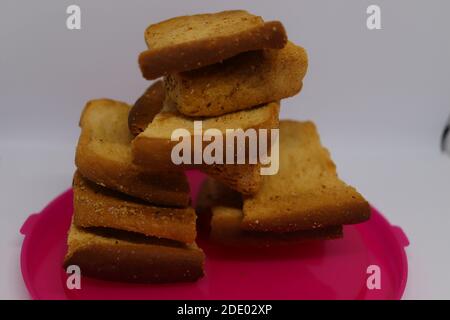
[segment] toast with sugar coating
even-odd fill
[[[302,81],[307,71],[308,61],[306,51],[302,48],[288,41],[287,46],[280,50],[263,50],[243,53],[217,64],[186,72],[169,74],[164,80],[167,96],[174,101],[179,111],[188,116],[216,116],[249,108],[258,105],[280,100],[297,94],[302,89]]]
[[[244,217],[241,225],[245,230],[283,232],[302,230],[363,222],[370,218],[370,207],[367,201],[352,187],[340,180],[337,174],[335,165],[331,159],[328,150],[322,146],[315,125],[311,122],[301,122],[285,120],[280,122],[280,153],[279,172],[275,175],[262,177],[262,184],[260,189],[255,195],[245,197],[243,207]]]
[[[107,99],[101,99],[88,102],[82,114],[80,122],[81,132],[77,147],[75,160],[77,168],[84,177],[101,185],[158,205],[186,207],[190,202],[189,186],[184,172],[157,172],[150,173],[144,172],[132,163],[131,144],[133,137],[130,133],[127,124],[130,107],[124,103]]]
[[[200,220],[203,225],[203,229],[209,229],[210,239],[222,245],[233,246],[270,247],[284,245],[290,245],[312,240],[324,240],[342,238],[342,226],[332,226],[324,228],[282,233],[276,232],[246,231],[242,229],[241,225],[243,217],[242,204],[242,195],[237,192],[230,189],[221,183],[209,177],[203,184],[200,190],[196,208]],[[211,224],[206,227],[205,224]]]
[[[162,207],[151,205],[143,201],[109,189],[100,186],[82,177],[80,173],[76,172],[74,176],[73,184],[74,200],[74,224],[81,227],[100,227],[111,228],[139,233],[149,236],[174,240],[187,243],[194,243],[196,236],[196,217],[194,209],[190,207],[184,208]]]
[[[145,32],[145,40],[149,49],[141,53],[139,57],[139,63],[143,76],[150,80],[175,72],[190,70],[219,62],[243,52],[268,48],[280,49],[284,47],[287,41],[286,33],[282,24],[278,21],[265,22],[261,17],[253,15],[243,10],[232,10],[209,14],[199,14],[172,18],[149,26]]]
[[[195,140],[194,127],[194,121],[202,120],[203,133],[208,129],[213,128],[219,130],[224,140],[226,140],[226,129],[265,129],[278,128],[279,103],[275,102],[258,107],[217,117],[207,118],[191,118],[184,116],[177,111],[174,105],[170,100],[166,99],[165,105],[159,114],[155,116],[153,120],[144,131],[135,138],[132,143],[133,162],[145,170],[157,170],[161,169],[169,170],[175,168],[197,168],[225,183],[229,186],[245,194],[253,194],[259,187],[261,179],[260,172],[260,164],[203,164],[187,164],[175,165],[172,161],[171,157],[172,149],[180,142],[171,140],[172,132],[177,129],[184,128],[191,134],[192,140]],[[202,142],[202,151],[209,142]],[[191,160],[194,158],[191,153]],[[192,141],[191,146],[195,146]]]
[[[68,251],[65,257],[64,264],[65,269],[72,264],[80,267],[83,276],[113,281],[140,283],[158,283],[195,281],[203,276],[204,252],[194,244],[186,244],[164,239],[150,238],[139,234],[112,229],[96,228],[79,228],[72,223],[68,236]]]

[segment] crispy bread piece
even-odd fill
[[[368,203],[354,188],[347,185],[338,178],[335,165],[331,159],[328,150],[322,146],[315,125],[311,122],[286,121],[280,121],[280,157],[279,170],[276,175],[262,177],[262,186],[256,194],[245,198],[243,207],[244,217],[242,223],[244,229],[256,231],[268,231],[281,232],[303,230],[346,224],[358,223],[367,220],[370,215],[370,207]]]
[[[196,244],[185,244],[174,241],[146,237],[142,235],[113,229],[93,228],[83,229],[72,224],[69,231],[68,240],[68,251],[65,258],[64,267],[66,268],[70,265],[78,265],[81,270],[81,274],[85,276],[107,280],[140,283],[156,283],[190,281],[194,281],[203,276],[204,253]]]
[[[196,216],[193,208],[180,208],[162,207],[154,206],[139,200],[112,190],[107,189],[87,180],[81,176],[80,172],[75,172],[73,183],[74,201],[74,224],[81,227],[105,227],[140,233],[149,236],[174,240],[187,243],[191,243],[195,241],[196,235]]]
[[[202,120],[203,132],[210,128],[215,128],[221,131],[223,136],[226,136],[226,129],[236,129],[240,128],[244,130],[251,128],[257,129],[264,128],[278,128],[279,103],[275,102],[262,106],[218,117],[200,119],[185,117],[178,112],[170,100],[166,100],[163,110],[156,116],[143,133],[139,134],[132,142],[133,158],[134,163],[140,166],[145,170],[153,170],[161,168],[168,170],[181,166],[175,166],[171,159],[171,153],[174,146],[178,144],[178,141],[171,141],[172,132],[177,129],[183,128],[189,131],[194,140],[194,120]],[[261,179],[259,170],[260,164],[240,164],[186,165],[182,164],[181,167],[188,168],[198,168],[208,174],[215,177],[235,189],[245,194],[253,194],[259,187]],[[203,149],[209,143],[203,143]]]
[[[302,89],[302,82],[307,70],[308,61],[306,51],[289,41],[285,48],[278,50],[268,50],[247,52],[231,58],[221,63],[190,71],[168,75],[165,79],[165,85],[167,96],[173,100],[181,113],[190,116],[216,116],[249,108],[253,106],[283,99],[297,94]]]
[[[171,172],[145,173],[132,163],[131,150],[131,144],[132,136],[129,131],[127,121],[130,108],[126,103],[105,99],[89,101],[82,114],[80,122],[81,132],[76,152],[76,165],[83,176],[101,185],[147,201],[159,205],[187,207],[190,201],[189,188],[186,176],[183,172]]]
[[[216,63],[245,51],[273,48],[279,49],[284,47],[287,41],[285,29],[279,21],[264,22],[261,17],[252,15],[245,11],[235,10],[209,14],[200,14],[189,16],[182,16],[166,20],[148,27],[145,32],[145,39],[149,49],[141,53],[139,57],[139,63],[143,76],[147,79],[154,79],[170,73],[189,70]]]
[[[165,96],[163,81],[159,80],[151,85],[139,99],[135,103],[129,112],[128,121],[128,126],[131,133],[135,136],[144,131],[147,126],[153,119],[156,114],[162,109]]]
[[[245,246],[266,247],[282,245],[288,245],[311,240],[342,238],[342,226],[334,226],[323,228],[292,232],[279,233],[275,232],[247,231],[242,229],[241,225],[243,217],[242,204],[242,195],[228,188],[214,179],[208,178],[203,184],[200,191],[196,209],[199,214],[203,224],[208,223],[205,219],[205,215],[210,215],[210,238],[214,241],[223,245],[234,246]]]

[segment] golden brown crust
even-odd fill
[[[150,238],[140,237],[135,235],[114,230],[84,229],[72,225],[68,236],[68,252],[64,261],[65,269],[70,265],[76,265],[80,267],[82,275],[105,280],[140,283],[161,283],[195,281],[203,276],[204,253],[195,244],[189,245],[166,241],[156,241]]]
[[[123,194],[107,189],[89,181],[76,172],[74,176],[73,186],[74,198],[74,224],[81,227],[104,227],[140,233],[149,236],[174,240],[187,243],[191,243],[195,241],[196,235],[196,216],[193,208],[174,208],[153,206]]]
[[[202,119],[188,118],[180,114],[169,101],[166,106],[154,119],[147,129],[133,140],[132,145],[133,162],[144,170],[150,171],[157,169],[172,170],[176,168],[197,168],[218,179],[242,193],[247,194],[253,194],[259,189],[261,178],[258,164],[219,164],[209,165],[205,164],[195,165],[182,164],[178,166],[174,165],[171,159],[172,148],[179,142],[170,140],[170,136],[174,129],[184,128],[191,132],[194,140],[193,129],[194,120],[202,120]],[[279,103],[274,103],[218,117],[203,119],[203,129],[216,128],[222,131],[224,138],[226,129],[240,128],[244,130],[251,128],[256,129],[269,129],[278,127]],[[204,142],[203,149],[209,143]]]
[[[131,141],[133,137],[129,132],[127,122],[128,114],[130,107],[123,103],[106,99],[89,101],[82,114],[80,122],[81,134],[78,143],[75,162],[78,169],[84,177],[101,185],[147,201],[159,205],[185,207],[189,205],[190,198],[188,180],[183,172],[145,172],[133,164],[131,160]]]
[[[244,11],[225,11],[220,13],[177,17],[149,26],[146,31],[145,36],[149,49],[141,53],[139,57],[139,64],[144,78],[151,80],[175,72],[190,70],[216,63],[245,51],[258,50],[268,48],[280,49],[284,47],[287,41],[286,31],[279,21],[264,22],[261,18],[250,14]]]
[[[164,86],[163,81],[159,80],[151,85],[139,99],[138,99],[130,110],[128,118],[128,126],[131,133],[135,136],[144,131],[147,126],[153,119],[155,115],[161,111],[165,97]]]
[[[370,216],[370,207],[366,200],[352,187],[348,186],[337,176],[336,167],[330,157],[329,151],[322,147],[315,125],[311,122],[280,121],[280,166],[277,175],[263,176],[261,188],[255,195],[245,197],[243,206],[244,216],[241,227],[248,230],[261,231],[286,232],[346,224],[351,224],[366,221]]]
[[[307,71],[308,61],[306,51],[289,41],[285,48],[278,50],[270,50],[246,52],[217,64],[186,72],[170,74],[165,79],[166,94],[173,101],[180,112],[188,116],[216,116],[249,108],[262,104],[283,99],[297,94],[302,89],[302,81]]]
[[[213,241],[222,245],[231,246],[267,247],[285,245],[289,245],[312,240],[326,240],[340,238],[342,237],[342,226],[332,226],[324,228],[282,233],[272,232],[247,231],[242,229],[241,225],[243,217],[242,206],[242,196],[218,182],[209,178],[203,184],[200,190],[196,208],[203,229],[209,229],[204,225],[210,222],[210,237]]]
[[[315,240],[328,240],[343,238],[343,230],[342,226],[329,226],[321,228],[288,232],[280,232],[248,231],[241,228],[243,214],[241,209],[237,209],[222,207],[215,207],[212,209],[211,232],[210,236],[212,241],[223,245],[234,246],[270,247],[284,245],[290,245]]]

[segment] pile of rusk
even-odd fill
[[[260,246],[268,249],[272,246],[312,239],[330,239],[342,237],[342,225],[362,222],[370,217],[370,208],[365,199],[354,189],[339,179],[329,153],[321,144],[313,122],[279,121],[280,100],[295,95],[300,91],[307,68],[307,56],[304,49],[287,40],[285,29],[279,21],[265,22],[262,18],[243,11],[226,11],[219,13],[177,17],[149,26],[145,32],[145,39],[149,49],[140,54],[139,63],[143,76],[150,81],[159,78],[132,107],[122,102],[104,99],[89,101],[80,118],[81,133],[76,152],[76,171],[73,182],[74,200],[74,215],[68,238],[68,250],[64,265],[78,265],[83,275],[110,280],[133,282],[161,282],[194,281],[203,276],[204,253],[196,244],[196,212],[191,204],[189,185],[184,170],[195,168],[207,174],[208,178],[201,188],[197,202],[199,221],[209,216],[209,239],[225,246]],[[279,128],[279,170],[276,175],[260,175],[260,164],[173,165],[170,152],[176,143],[170,139],[174,129],[183,128],[193,133],[194,120],[203,120],[203,129],[217,128],[225,135],[225,129]]]

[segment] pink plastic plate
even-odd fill
[[[81,289],[67,289],[66,284],[67,275],[62,267],[62,263],[66,248],[67,231],[72,217],[72,191],[68,190],[52,201],[41,213],[30,215],[20,230],[25,237],[23,242],[21,256],[21,269],[24,281],[32,299],[401,299],[407,280],[407,259],[404,248],[410,243],[400,227],[393,226],[376,210],[372,208],[372,217],[367,223],[344,227],[344,238],[339,240],[317,241],[271,250],[226,250],[200,239],[198,243],[204,250],[207,256],[205,266],[206,277],[194,283],[154,285],[141,285],[101,281],[82,277],[81,282]],[[372,272],[369,266],[379,266],[381,284],[381,288],[368,288],[367,281]],[[188,172],[194,200],[203,176],[196,172]]]

